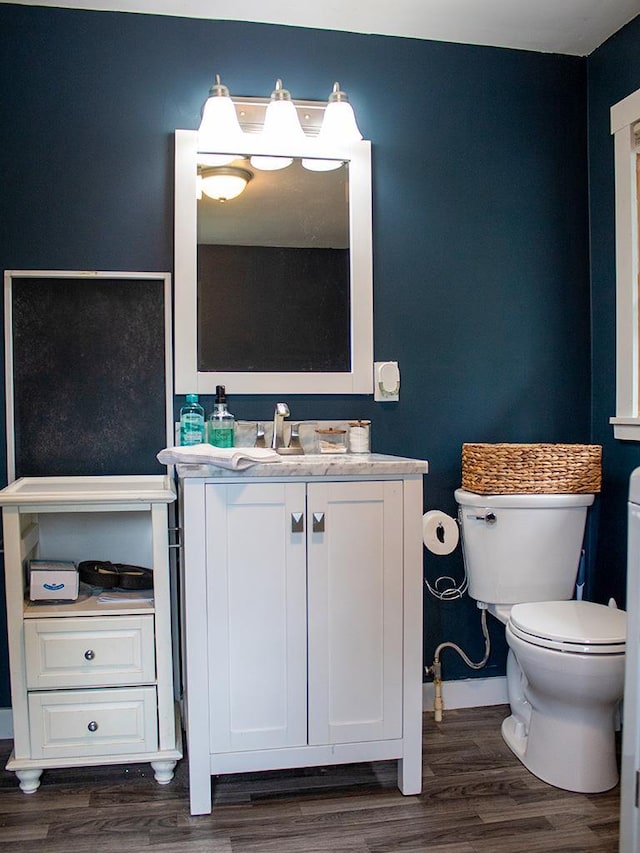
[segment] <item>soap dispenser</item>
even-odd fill
[[[234,446],[234,426],[235,420],[233,415],[228,411],[225,386],[219,384],[216,388],[216,397],[214,403],[214,409],[210,417],[209,426],[208,438],[211,445],[224,448]]]

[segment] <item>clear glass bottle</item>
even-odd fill
[[[211,445],[218,447],[234,447],[234,425],[235,421],[234,416],[227,410],[227,404],[225,386],[219,385],[216,388],[216,396],[214,404],[214,410],[210,416],[209,423],[208,440]]]
[[[198,403],[198,394],[186,394],[186,403],[180,410],[179,444],[182,446],[192,445],[204,442],[205,417],[204,408]]]

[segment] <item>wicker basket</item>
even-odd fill
[[[601,488],[601,465],[602,449],[600,445],[556,444],[464,444],[462,448],[462,488],[478,494],[574,494],[599,492]]]

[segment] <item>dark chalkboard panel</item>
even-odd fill
[[[156,461],[156,453],[167,445],[168,400],[172,398],[168,353],[170,291],[168,275],[136,274],[14,273],[6,277],[5,305],[10,308],[6,320],[8,373],[7,400],[10,429],[12,414],[16,476],[160,474],[167,470]],[[12,480],[12,441],[8,435],[9,476]]]

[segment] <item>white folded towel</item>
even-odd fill
[[[204,443],[196,445],[169,447],[162,450],[157,454],[157,458],[160,463],[165,465],[180,464],[207,464],[222,468],[234,470],[243,470],[255,464],[264,463],[281,462],[281,457],[276,451],[266,448],[244,447],[223,448],[215,447],[209,444]]]

